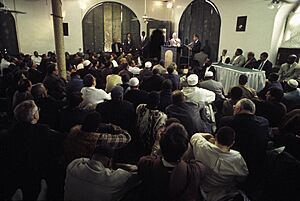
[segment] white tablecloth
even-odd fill
[[[231,88],[238,85],[239,75],[244,74],[248,76],[248,81],[247,85],[257,91],[259,91],[264,88],[266,80],[265,73],[265,71],[261,71],[244,68],[231,66],[232,65],[220,64],[213,64],[214,69],[215,67],[216,73],[216,80],[221,82],[223,85],[225,95],[226,93],[227,95]]]

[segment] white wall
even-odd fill
[[[267,8],[267,2],[263,0],[212,0],[220,12],[221,18],[221,32],[219,52],[223,49],[228,49],[229,55],[232,56],[236,48],[241,47],[244,51],[246,55],[248,51],[253,51],[258,56],[263,50],[275,55],[276,49],[270,52],[271,48],[272,40],[277,9],[271,10]],[[52,17],[50,16],[51,10],[50,0],[36,0],[32,1],[26,0],[16,0],[17,9],[28,13],[25,15],[18,15],[17,21],[18,35],[20,48],[21,52],[30,53],[35,50],[41,52],[45,52],[49,50],[54,50]],[[65,37],[65,50],[71,52],[77,52],[79,48],[82,48],[82,28],[81,21],[85,13],[92,7],[103,0],[80,0],[86,2],[86,9],[81,9],[78,0],[64,0],[63,10],[65,11],[65,16],[64,21],[69,23],[69,32],[70,36]],[[147,7],[147,15],[154,18],[168,20],[173,19],[175,32],[177,31],[180,18],[185,9],[192,0],[177,0],[174,5],[173,9],[167,9],[165,4],[157,5],[156,1],[148,0]],[[144,13],[144,0],[113,0],[111,1],[122,3],[129,7],[137,15],[140,20],[142,30],[146,30],[146,24],[141,21],[141,18]],[[236,22],[238,16],[248,16],[246,32],[235,32]],[[7,1],[8,6],[12,8],[12,3]]]

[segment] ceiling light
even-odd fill
[[[167,6],[168,10],[169,9],[173,8],[173,3],[172,2],[168,2],[166,6]]]

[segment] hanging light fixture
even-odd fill
[[[280,8],[281,4],[280,0],[272,0],[268,6],[269,9],[271,9],[278,8],[276,9]]]

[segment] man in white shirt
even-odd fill
[[[31,56],[31,60],[37,64],[39,66],[41,62],[42,59],[39,55],[37,51],[34,51],[34,55]]]
[[[191,144],[193,148],[193,152],[196,160],[204,164],[208,169],[208,174],[206,178],[203,182],[201,190],[205,200],[210,201],[224,200],[228,200],[233,197],[240,193],[237,187],[238,181],[242,181],[248,174],[248,169],[246,164],[243,158],[239,152],[234,150],[230,149],[235,141],[235,133],[233,129],[229,127],[223,127],[218,130],[216,135],[216,139],[214,140],[211,134],[198,133],[193,135],[191,139]]]
[[[90,74],[88,74],[84,77],[83,82],[84,86],[81,90],[83,100],[80,105],[81,108],[87,109],[91,109],[91,110],[95,109],[97,105],[105,100],[110,100],[111,98],[110,94],[107,94],[104,90],[95,88],[96,84],[96,79]]]
[[[91,159],[86,158],[82,158],[76,159],[68,165],[66,172],[64,200],[87,200],[116,201],[120,200],[125,194],[129,190],[133,188],[137,183],[137,177],[133,173],[119,168],[115,170],[111,168],[113,152],[110,148],[101,146],[96,149]],[[132,170],[136,170],[136,166],[127,166]]]

